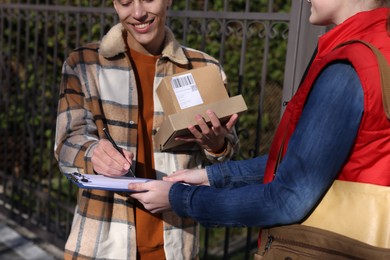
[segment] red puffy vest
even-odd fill
[[[386,117],[383,106],[380,79],[377,61],[375,56],[369,48],[360,43],[356,43],[335,49],[337,45],[348,40],[357,39],[362,39],[378,47],[389,62],[390,58],[390,40],[385,29],[384,22],[376,22],[385,20],[388,10],[384,9],[365,13],[365,16],[372,15],[371,21],[376,23],[370,34],[363,31],[357,34],[353,27],[344,35],[339,32],[348,27],[348,23],[352,23],[356,27],[360,25],[353,20],[346,22],[325,35],[325,39],[320,39],[319,46],[319,51],[303,83],[287,106],[276,132],[270,151],[265,174],[264,183],[272,181],[279,152],[283,156],[288,148],[288,142],[297,124],[311,89],[320,72],[330,63],[340,60],[347,60],[353,65],[360,79],[364,93],[364,113],[356,139],[348,159],[338,175],[338,179],[359,182],[390,186],[390,121]],[[367,29],[367,19],[361,19]],[[281,147],[284,141],[283,150]]]

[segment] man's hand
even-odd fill
[[[164,181],[175,182],[183,182],[188,184],[197,185],[205,185],[210,186],[206,170],[204,169],[183,169],[185,170],[180,170],[168,176],[164,177],[163,178]]]
[[[123,149],[124,157],[121,153],[117,151],[114,147],[109,141],[105,139],[101,139],[96,146],[93,148],[91,160],[92,162],[94,171],[100,174],[112,177],[117,177],[125,175],[129,170],[131,166],[134,155],[133,153]]]
[[[130,194],[130,197],[136,199],[143,204],[146,209],[153,213],[156,213],[170,209],[171,207],[169,203],[169,196],[168,198],[169,190],[174,183],[162,181],[155,180],[141,183],[129,183],[128,188],[132,190],[137,192]]]
[[[199,128],[193,125],[188,126],[189,131],[192,133],[192,136],[181,136],[174,139],[187,142],[196,142],[200,145],[205,149],[209,151],[214,153],[218,153],[224,149],[226,140],[225,139],[227,135],[231,132],[238,119],[238,114],[233,114],[225,125],[221,125],[220,121],[216,114],[211,110],[207,110],[206,113],[209,118],[211,123],[211,127],[208,126],[204,118],[200,115],[196,115],[195,119],[199,127]]]

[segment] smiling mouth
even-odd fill
[[[140,24],[133,24],[133,25],[136,29],[140,29],[141,30],[146,28],[152,24],[154,20],[153,20]]]

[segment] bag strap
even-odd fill
[[[381,83],[382,93],[382,99],[385,112],[388,119],[390,119],[390,68],[389,64],[381,52],[373,45],[365,41],[361,40],[353,40],[342,43],[335,48],[336,49],[346,45],[355,43],[359,43],[363,44],[369,48],[370,48],[377,58],[377,60],[380,72]]]

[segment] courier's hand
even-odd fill
[[[123,149],[124,156],[114,148],[114,147],[109,141],[105,139],[101,139],[93,150],[91,159],[93,166],[94,171],[100,174],[112,177],[117,177],[125,175],[129,170],[131,166],[134,155],[133,153]]]
[[[130,197],[136,199],[143,204],[146,209],[153,213],[157,213],[171,208],[168,197],[169,191],[173,183],[162,181],[155,180],[141,183],[129,183],[128,188],[132,190],[137,192],[130,194]]]
[[[180,170],[168,176],[164,177],[163,178],[164,181],[175,182],[183,182],[188,184],[197,185],[205,185],[209,186],[210,184],[208,178],[207,173],[205,169],[183,169],[185,170]]]
[[[176,137],[176,140],[179,140],[187,142],[196,142],[200,145],[205,149],[211,152],[215,153],[219,153],[225,148],[226,142],[225,138],[232,130],[238,119],[238,114],[233,114],[229,120],[226,124],[222,125],[219,119],[215,113],[211,110],[207,110],[206,113],[209,118],[211,123],[211,127],[209,127],[204,119],[201,115],[196,115],[195,119],[200,129],[193,125],[189,125],[188,128],[192,135],[193,136],[184,136]]]

